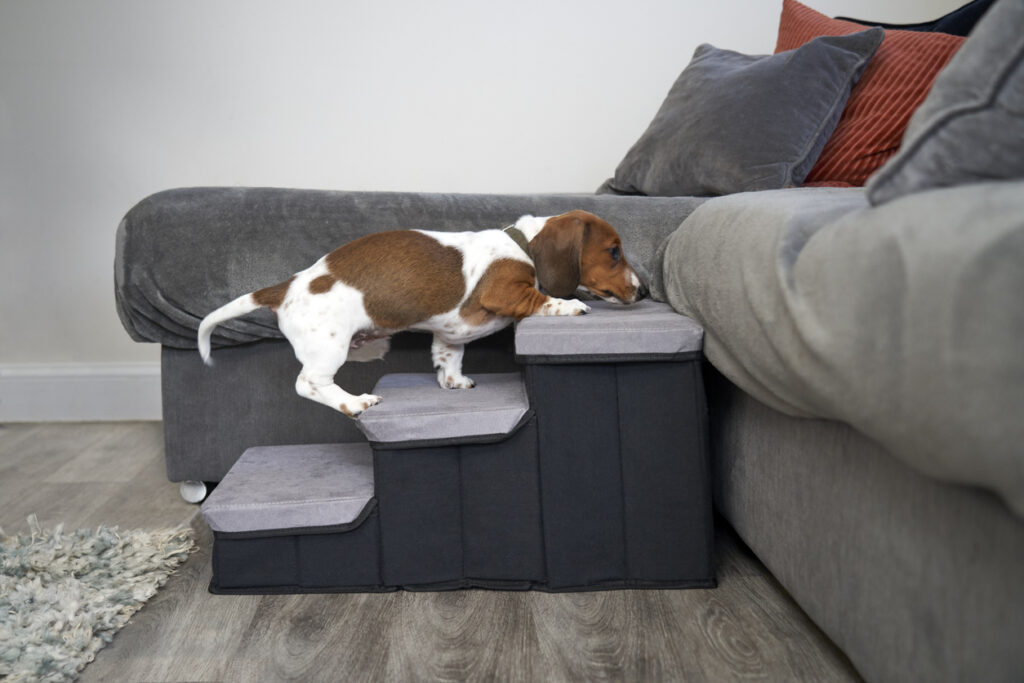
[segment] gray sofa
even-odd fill
[[[749,165],[717,162],[699,185],[718,197],[591,195],[455,195],[220,188],[177,189],[147,197],[127,214],[118,230],[115,272],[118,312],[133,339],[162,344],[167,469],[170,480],[218,481],[247,446],[361,440],[351,420],[293,395],[297,364],[269,314],[239,319],[217,328],[213,368],[203,366],[195,349],[195,329],[206,312],[242,293],[280,281],[340,243],[371,231],[401,227],[460,231],[503,226],[523,214],[547,215],[580,208],[599,214],[619,229],[632,261],[646,271],[652,295],[704,324],[715,507],[813,619],[868,680],[1020,680],[1024,673],[1024,299],[1024,41],[1016,27],[1024,24],[1024,0],[999,0],[942,73],[907,128],[901,149],[861,188],[795,188],[821,146],[796,140],[797,157],[767,174],[760,164],[752,187],[743,176]],[[429,371],[429,337],[399,334],[386,361],[343,366],[340,383],[355,391],[367,391],[384,372]],[[604,190],[641,192],[643,183],[680,169],[643,161],[652,140],[647,133]],[[466,374],[514,368],[508,331],[469,346]],[[852,50],[839,108],[879,40],[868,32],[834,49]],[[835,124],[833,99],[820,115]],[[621,176],[631,173],[641,180],[625,188]]]
[[[666,252],[668,300],[705,325],[705,355],[713,366],[707,376],[715,506],[817,624],[830,636],[868,680],[1019,680],[1024,668],[1021,635],[1024,631],[1024,497],[1024,357],[1020,340],[1024,332],[1024,180],[922,192],[879,207],[869,207],[862,190],[787,190],[711,200],[698,209],[671,238]]]

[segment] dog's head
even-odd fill
[[[599,298],[616,303],[632,303],[646,296],[646,289],[624,255],[620,237],[611,225],[596,215],[580,210],[575,210],[561,215],[543,218],[525,216],[516,224],[526,235],[533,235],[529,242],[530,254],[534,262],[539,285],[548,295],[563,298],[571,297],[579,290],[584,290]]]

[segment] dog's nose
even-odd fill
[[[646,278],[642,276],[635,267],[631,268],[630,279],[634,288],[634,292],[631,303],[644,299],[649,295],[649,291],[646,285]]]
[[[641,262],[637,260],[631,260],[629,264],[628,283],[634,287],[634,294],[630,303],[638,301],[649,296],[649,290],[645,283],[649,280],[650,274]]]

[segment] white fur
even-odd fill
[[[524,215],[517,220],[515,227],[523,233],[526,238],[527,242],[531,242],[543,228],[550,217],[537,217],[530,215]]]
[[[279,328],[292,345],[302,368],[296,382],[297,393],[354,417],[380,401],[381,397],[369,394],[353,396],[334,383],[335,372],[348,360],[360,361],[381,358],[388,348],[388,336],[397,330],[375,330],[364,305],[362,292],[337,280],[326,293],[312,294],[308,287],[314,279],[329,273],[325,256],[307,269],[296,274],[277,312]],[[414,325],[410,329],[433,332],[432,359],[438,373],[438,383],[445,388],[468,388],[474,386],[473,380],[461,374],[461,363],[465,344],[498,331],[513,322],[510,317],[495,317],[481,325],[471,325],[460,315],[459,310],[490,265],[497,259],[511,259],[533,264],[509,236],[499,229],[486,231],[452,233],[419,231],[446,246],[454,247],[462,253],[464,288],[464,298],[451,310]],[[248,293],[210,313],[200,324],[198,339],[200,355],[210,363],[210,337],[217,324],[260,308]],[[580,301],[551,298],[538,311],[538,315],[579,315],[590,310]],[[543,228],[544,219],[523,216],[517,224],[530,240]],[[368,341],[352,349],[354,337]]]
[[[261,307],[253,299],[251,294],[246,294],[219,308],[207,315],[201,322],[197,336],[199,352],[204,362],[208,365],[212,365],[210,338],[215,327],[221,323],[256,310]]]

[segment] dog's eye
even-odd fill
[[[610,255],[613,262],[617,263],[621,258],[621,251],[619,246],[614,246],[608,249]]]

